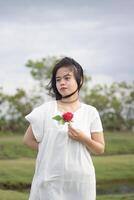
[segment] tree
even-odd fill
[[[86,103],[96,107],[100,113],[103,124],[105,130],[134,130],[134,83],[129,84],[125,82],[113,83],[110,85],[97,85],[91,86],[90,81],[91,83],[91,78],[86,72],[84,75],[85,79],[84,84],[81,90],[80,95],[83,101]],[[51,74],[52,69],[57,62],[62,58],[60,57],[58,58],[53,56],[53,57],[44,58],[38,61],[34,61],[30,60],[26,63],[26,67],[28,67],[33,78],[37,83],[37,89],[33,88],[33,90],[27,93],[22,89],[17,89],[15,95],[10,95],[4,94],[2,88],[0,88],[0,130],[4,131],[23,132],[25,128],[26,124],[24,117],[27,114],[35,107],[40,104],[44,101],[46,97],[44,94],[46,94],[46,86],[49,82]]]
[[[6,131],[19,132],[23,132],[25,128],[26,122],[25,118],[23,117],[26,115],[33,109],[33,107],[39,103],[40,100],[41,102],[41,97],[36,95],[33,95],[33,93],[28,95],[23,89],[17,89],[16,93],[13,95],[8,95],[3,93],[2,92],[0,96],[4,97],[3,98],[3,100],[1,97],[0,114],[0,131]],[[4,106],[4,110],[3,108]]]
[[[28,61],[26,64],[26,67],[30,68],[30,72],[33,78],[39,82],[41,88],[45,86],[49,79],[50,79],[52,70],[54,66],[59,60],[61,58],[58,58],[54,56],[50,57],[44,58],[43,59],[35,61],[29,60]]]
[[[98,109],[103,123],[104,129],[109,130],[133,130],[134,126],[134,83],[130,84],[128,84],[125,82],[121,82],[119,83],[112,83],[110,86],[104,85],[103,86],[97,85],[92,88],[85,94],[84,99],[85,102],[94,106]]]

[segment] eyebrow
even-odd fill
[[[72,76],[72,75],[68,73],[64,75],[63,78],[68,76]],[[56,76],[56,78],[62,78],[60,76]]]

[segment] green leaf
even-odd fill
[[[65,124],[65,122],[63,118],[59,121],[61,123],[59,124],[63,124],[61,125]]]
[[[61,116],[59,115],[57,115],[52,118],[58,121],[63,120]]]

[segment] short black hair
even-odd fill
[[[78,86],[78,92],[82,86],[84,78],[83,71],[83,70],[80,64],[77,62],[72,58],[68,57],[65,57],[63,58],[55,64],[55,65],[52,71],[52,76],[49,84],[47,88],[48,88],[49,92],[50,95],[56,97],[56,100],[60,100],[62,97],[60,93],[58,91],[56,85],[56,74],[58,70],[59,69],[63,67],[67,67],[71,69],[73,71],[74,75],[75,78]]]

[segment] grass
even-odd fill
[[[116,155],[112,156],[103,156],[93,157],[94,163],[96,169],[97,185],[97,190],[99,194],[102,193],[121,193],[126,191],[133,192],[134,190],[133,186],[134,184],[134,155]]]
[[[96,169],[97,177],[98,181],[102,183],[103,182],[112,181],[116,179],[117,180],[128,180],[126,179],[132,180],[130,179],[134,180],[134,155],[116,155],[112,156],[101,156],[93,157],[94,163]],[[128,169],[130,170],[127,170]]]
[[[0,199],[3,200],[27,200],[28,198],[28,194],[26,193],[18,192],[9,190],[5,191],[6,190],[0,190]],[[117,195],[99,195],[97,196],[97,200],[133,200],[134,198],[134,192],[133,194],[129,194]]]
[[[26,147],[22,142],[23,136],[18,134],[13,135],[10,133],[1,133],[0,136],[0,159],[17,159],[22,157],[35,158],[36,154],[36,152]],[[106,150],[104,155],[108,155],[125,154],[134,154],[134,147],[133,143],[134,139],[134,133],[118,133],[120,132],[116,133],[116,132],[114,133],[105,133],[106,146]]]
[[[132,194],[126,194],[112,195],[99,195],[97,196],[97,200],[134,200],[134,193]]]
[[[0,191],[0,200],[27,200],[28,198],[28,194],[26,193],[19,192],[15,191],[7,190],[9,191],[1,190]]]
[[[134,137],[134,133],[130,132],[113,132],[111,133],[105,133],[105,137],[106,145],[105,155],[109,155],[124,154],[134,154],[134,143],[133,145]]]
[[[97,200],[130,200],[134,199],[134,187],[133,189],[134,182],[134,176],[133,172],[134,170],[134,147],[133,143],[134,139],[134,133],[115,133],[105,133],[106,146],[106,150],[104,156],[92,156],[96,171],[97,181],[97,193],[102,195],[97,195]],[[0,133],[0,195],[0,200],[24,200],[28,199],[28,193],[34,172],[34,167],[36,152],[26,147],[22,142],[23,136],[18,134],[6,133]],[[126,194],[129,192],[131,194]]]
[[[134,179],[134,155],[118,155],[114,156],[109,156],[93,157],[94,164],[96,169],[97,183],[97,189],[98,193],[102,193],[111,192],[115,193],[124,192],[124,188],[125,186],[125,190],[133,191]],[[34,163],[35,163],[34,159],[20,158],[22,159],[10,160],[0,160],[0,186],[7,189],[15,188],[19,190],[20,189],[25,189],[30,186],[30,185],[34,171]]]
[[[35,163],[34,159],[30,159],[24,158],[23,159],[7,160],[0,160],[0,184],[2,188],[2,185],[12,187],[12,186],[14,187],[18,185],[18,187],[27,184],[27,185],[31,183],[33,174],[34,172],[34,163]]]
[[[9,135],[7,136],[1,136],[0,139],[0,159],[15,159],[23,157],[34,158],[36,156],[36,152],[28,148],[24,145],[22,141],[23,137],[24,136],[16,135]]]

